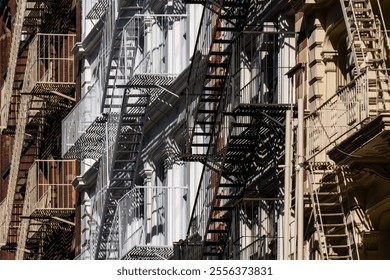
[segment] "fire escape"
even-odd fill
[[[246,44],[239,40],[247,35],[239,33],[244,29],[249,10],[256,10],[255,4],[251,5],[250,1],[230,1],[206,2],[194,58],[200,53],[202,58],[198,64],[193,62],[192,77],[202,77],[203,85],[191,83],[194,87],[191,92],[197,97],[197,104],[194,110],[193,125],[189,138],[189,149],[186,160],[203,162],[204,167],[192,214],[186,242],[189,246],[185,258],[223,259],[232,257],[228,245],[232,242],[231,233],[232,225],[237,208],[243,200],[256,198],[258,194],[256,186],[259,182],[259,174],[271,182],[275,179],[271,173],[278,177],[277,172],[268,163],[263,166],[266,161],[278,162],[282,157],[284,134],[285,111],[289,109],[289,105],[277,104],[262,104],[255,100],[255,88],[259,80],[254,77],[244,88],[238,88],[238,84],[232,89],[226,86],[236,77],[230,77],[231,73],[238,69],[231,69],[233,52],[236,45],[246,48]],[[262,195],[273,197],[276,189],[274,183],[264,184],[261,190]],[[268,46],[272,46],[272,42],[264,42],[264,52]],[[239,64],[234,67],[239,68],[240,55],[235,58]],[[234,100],[239,93],[240,99]],[[248,94],[253,96],[243,99]],[[260,160],[264,164],[257,165]],[[247,43],[253,40],[247,39]],[[237,56],[240,51],[236,51]]]
[[[11,164],[7,173],[9,177],[7,195],[6,199],[2,202],[1,213],[2,219],[0,241],[4,249],[14,251],[16,248],[23,208],[28,172],[30,167],[41,152],[41,143],[47,116],[68,110],[74,100],[73,91],[74,93],[73,58],[70,53],[74,43],[74,35],[48,34],[57,27],[52,21],[61,22],[66,30],[69,22],[66,20],[62,21],[58,20],[72,9],[68,2],[61,3],[62,10],[55,11],[51,9],[53,3],[44,1],[17,1],[17,12],[15,19],[7,77],[1,92],[2,96],[1,121],[2,133],[14,135]],[[38,32],[48,32],[43,34]]]
[[[310,169],[311,175],[309,179],[311,188],[310,190],[313,209],[313,214],[314,226],[317,233],[319,249],[321,259],[328,260],[341,260],[339,259],[349,260],[353,259],[352,247],[347,222],[343,205],[343,198],[342,189],[346,187],[346,170],[339,168],[339,170],[333,166],[326,164],[324,167],[322,163],[310,165]]]
[[[377,19],[369,0],[340,0],[348,36],[348,49],[354,63],[351,72],[356,85],[350,90],[348,87],[340,92],[338,98],[346,98],[343,102],[350,102],[350,106],[342,111],[347,118],[343,117],[346,127],[353,125],[356,121],[368,123],[382,112],[387,110],[386,105],[388,101],[389,87],[389,80],[381,43],[383,39],[380,30],[380,23],[383,19]],[[352,250],[354,243],[352,239],[348,236],[351,225],[347,224],[343,203],[348,173],[347,167],[334,166],[328,162],[309,163],[311,198],[314,216],[314,224],[319,242],[320,255],[322,259],[353,259],[357,257]],[[331,145],[332,130],[322,136],[327,138]],[[332,101],[322,106],[324,110],[336,103]],[[326,118],[319,111],[318,117]],[[317,120],[323,129],[322,120]],[[309,147],[309,154],[314,151]],[[349,96],[343,96],[350,91]],[[340,110],[340,108],[333,108],[333,110]]]
[[[73,179],[76,175],[76,162],[73,160],[36,160],[29,171],[24,201],[22,221],[20,227],[17,246],[16,259],[47,259],[56,254],[53,250],[70,251],[70,247],[72,243],[74,223],[73,221],[75,201],[75,193],[72,183]],[[55,246],[50,246],[50,240],[58,239]]]
[[[149,48],[145,40],[150,40],[154,29],[166,28],[181,16],[135,14],[140,8],[138,1],[109,1],[105,16],[105,22],[99,52],[100,71],[98,80],[86,95],[86,103],[89,99],[87,95],[93,94],[100,89],[103,93],[100,114],[66,152],[63,157],[80,159],[91,158],[100,162],[95,195],[92,202],[92,233],[90,239],[90,246],[91,254],[94,259],[109,259],[118,257],[118,242],[116,228],[118,224],[115,218],[118,202],[121,198],[133,188],[140,155],[144,125],[147,120],[147,113],[148,105],[160,94],[162,90],[173,82],[177,75],[170,75],[162,69],[154,69],[154,65],[152,50],[147,53],[141,53],[138,62],[136,58],[137,52],[145,52]],[[78,118],[78,105],[74,110],[63,123],[77,126]],[[80,111],[85,100],[80,100]]]

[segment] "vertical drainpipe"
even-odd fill
[[[297,260],[303,260],[303,251],[304,229],[304,210],[303,197],[304,175],[304,169],[303,165],[304,161],[304,109],[303,97],[301,96],[298,100],[298,139],[297,143],[298,147],[297,151],[298,155],[298,163],[297,167],[298,173],[298,181],[296,201],[297,201]]]
[[[291,114],[291,110],[287,110],[286,112],[285,145],[285,153],[284,186],[285,187],[284,194],[284,229],[283,238],[284,236],[283,243],[283,260],[287,260],[290,254],[290,247],[289,243],[290,239],[290,222],[291,194],[290,196],[291,190],[291,186],[290,182],[291,178],[290,170],[291,158]]]

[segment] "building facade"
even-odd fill
[[[9,172],[3,164],[1,238],[3,258],[15,258],[136,259],[154,260],[159,259],[299,259],[390,259],[390,245],[388,239],[389,179],[388,160],[389,52],[388,12],[390,3],[384,0],[315,0],[215,1],[193,0],[97,0],[52,2],[4,1],[3,23],[10,31],[3,36],[13,43],[1,58],[9,56],[2,91],[1,124],[4,149],[9,149]],[[54,10],[64,12],[56,18],[59,25],[52,24]],[[15,16],[11,25],[7,18],[6,11]]]
[[[0,211],[1,219],[0,232],[1,258],[32,259],[66,259],[74,257],[74,249],[72,241],[74,237],[75,193],[71,183],[76,173],[76,161],[61,160],[61,120],[70,110],[76,101],[74,68],[75,64],[71,51],[76,40],[76,10],[74,1],[11,1],[1,1],[2,20],[2,64],[1,111],[2,157],[1,161],[2,175]]]

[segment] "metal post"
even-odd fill
[[[298,155],[298,167],[297,165],[298,173],[298,181],[296,201],[297,201],[297,260],[303,260],[303,248],[304,226],[303,228],[304,222],[304,213],[303,196],[304,174],[304,166],[303,168],[304,156],[303,154],[304,150],[304,115],[303,98],[298,98],[298,139],[297,143],[298,147],[297,151]]]
[[[284,236],[283,245],[283,259],[286,260],[288,259],[290,252],[290,220],[291,196],[291,176],[290,172],[291,156],[291,152],[290,148],[291,144],[291,110],[287,110],[286,112],[285,145],[285,158],[284,177],[285,175],[284,182],[284,227],[283,238]]]

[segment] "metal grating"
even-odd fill
[[[164,260],[169,259],[173,257],[173,247],[171,246],[150,246],[144,245],[146,246],[136,246],[131,249],[122,259],[125,260]]]
[[[103,16],[107,10],[109,3],[108,5],[109,0],[99,0],[92,8],[89,12],[86,17],[86,19],[94,20],[98,20],[103,17]]]

